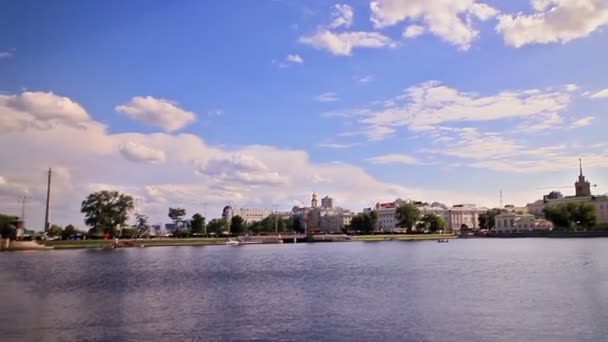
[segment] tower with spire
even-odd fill
[[[318,194],[314,193],[313,192],[311,202],[311,207],[313,208],[317,208],[318,206],[318,202],[317,195]]]
[[[575,196],[578,197],[587,197],[591,196],[590,184],[591,183],[586,180],[584,174],[583,176],[582,161],[579,157],[579,167],[580,171],[579,175],[578,180],[575,184]]]

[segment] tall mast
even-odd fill
[[[50,199],[51,183],[51,177],[52,171],[50,167],[48,171],[47,191],[46,204],[45,217],[44,228],[44,232],[47,232],[49,228],[50,223],[49,222]]]
[[[582,160],[583,159],[579,158],[579,162],[580,174],[581,178],[583,175],[582,164]]]

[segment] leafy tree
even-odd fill
[[[53,224],[54,225],[51,225],[47,233],[49,237],[50,236],[53,237],[57,236],[61,236],[63,232],[63,228],[61,226]]]
[[[191,227],[191,233],[194,234],[200,234],[204,233],[205,223],[205,217],[204,217],[198,213],[197,213],[192,216]]]
[[[121,234],[121,238],[128,239],[130,239],[138,236],[138,232],[139,232],[138,228],[134,227],[136,228],[126,228],[122,229]]]
[[[302,222],[300,217],[296,216],[295,216],[291,218],[292,224],[292,228],[295,232],[300,234],[305,233],[305,228]]]
[[[544,209],[545,217],[554,224],[557,230],[570,230],[576,227],[582,227],[588,229],[597,226],[599,220],[596,213],[595,208],[592,204],[583,202],[569,202],[565,203],[561,203],[547,206]]]
[[[406,228],[408,233],[411,232],[412,228],[420,218],[420,212],[418,208],[412,203],[404,203],[396,209],[396,213],[395,215],[400,227]]]
[[[348,227],[352,230],[364,233],[365,234],[370,234],[376,229],[377,225],[377,212],[372,212],[370,213],[361,213],[354,215]]]
[[[274,219],[272,216],[268,216],[260,221],[257,221],[250,224],[248,228],[250,232],[255,234],[262,233],[267,233],[274,232]]]
[[[241,216],[237,215],[233,217],[232,218],[230,225],[230,233],[232,234],[239,235],[245,232],[246,226],[244,219]]]
[[[437,231],[444,230],[446,226],[445,220],[437,215],[433,213],[429,213],[424,215],[419,223],[420,223],[420,226],[416,226],[424,230],[427,230],[435,234]]]
[[[81,204],[81,211],[85,216],[85,223],[92,228],[109,234],[114,236],[116,227],[124,225],[128,218],[128,212],[134,208],[132,196],[122,194],[117,191],[110,191],[104,190],[89,194],[85,200]]]
[[[79,233],[79,232],[73,225],[69,224],[64,228],[62,233],[61,234],[62,240],[66,240],[68,239],[75,234]]]
[[[223,233],[227,224],[226,220],[224,219],[213,219],[208,223],[207,228],[207,232],[210,233],[214,233],[218,235],[224,234]]]
[[[148,216],[141,214],[137,214],[136,217],[136,225],[135,227],[136,231],[134,235],[137,237],[145,236],[150,234],[150,227],[148,223]],[[123,237],[124,235],[124,230],[123,232]]]
[[[501,213],[503,212],[503,210],[498,208],[494,208],[489,210],[484,213],[483,213],[478,216],[478,220],[480,229],[493,229],[495,226],[495,217]]]
[[[19,217],[15,216],[6,215],[0,214],[0,234],[3,238],[7,238],[12,237],[13,233],[14,235],[14,230],[11,229],[10,226],[11,223],[19,220]]]
[[[182,208],[169,208],[168,216],[169,216],[174,223],[175,225],[175,230],[174,235],[177,237],[180,233],[179,224],[183,219],[186,215],[186,210]]]

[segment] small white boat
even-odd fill
[[[229,238],[225,244],[227,245],[236,246],[240,245],[240,241],[235,239]]]

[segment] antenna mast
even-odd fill
[[[49,226],[50,225],[49,220],[50,201],[51,181],[51,176],[52,172],[51,168],[49,168],[48,173],[47,189],[46,206],[45,215],[44,228],[44,232],[48,232]]]

